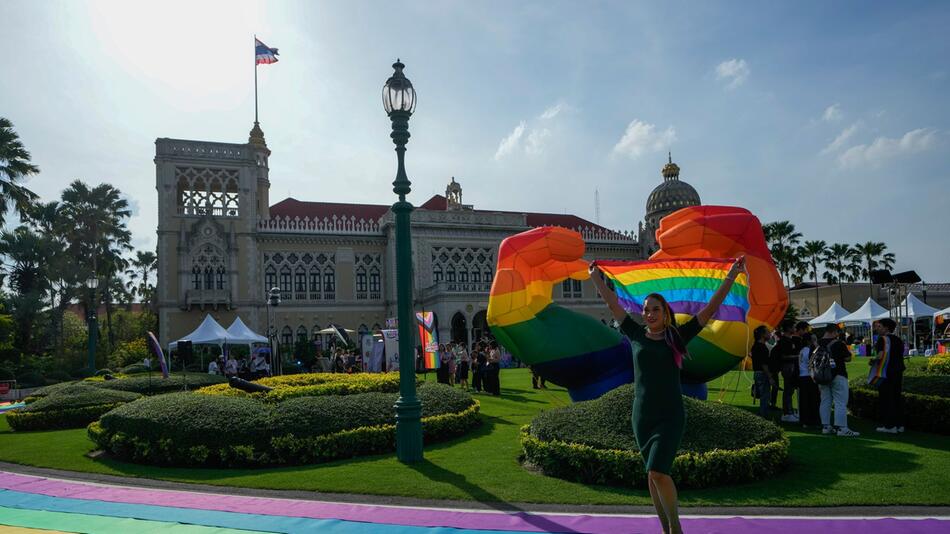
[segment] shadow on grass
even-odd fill
[[[427,460],[407,466],[432,481],[452,485],[469,496],[471,500],[487,505],[494,509],[515,517],[539,529],[543,532],[558,532],[573,533],[577,531],[546,517],[531,514],[516,506],[505,502],[495,494],[476,484],[470,483],[465,476],[445,469]]]

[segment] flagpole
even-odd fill
[[[254,99],[255,109],[255,124],[258,124],[258,87],[257,76],[256,43],[256,33],[254,37],[255,42],[254,43],[255,52],[254,57]]]

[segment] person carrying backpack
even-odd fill
[[[820,393],[820,403],[819,412],[822,425],[822,434],[830,434],[835,432],[837,436],[848,437],[857,437],[859,433],[848,428],[847,417],[847,406],[849,393],[848,376],[846,366],[846,362],[851,360],[851,353],[843,342],[837,339],[841,328],[834,324],[830,324],[825,327],[824,334],[818,345],[810,364],[814,381],[818,384]],[[831,422],[832,404],[834,408],[834,426],[837,430],[832,427]]]

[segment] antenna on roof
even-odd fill
[[[600,201],[599,190],[595,189],[594,199],[595,205],[595,223],[599,225],[600,223],[600,218],[601,212]]]

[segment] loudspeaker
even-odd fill
[[[193,345],[191,341],[179,341],[177,348],[178,356],[181,361],[185,364],[191,363],[193,359],[194,355],[193,349]]]

